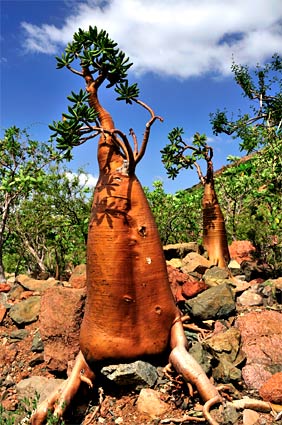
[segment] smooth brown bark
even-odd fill
[[[205,183],[204,188],[204,193],[202,202],[203,216],[203,244],[208,253],[209,260],[215,265],[223,268],[227,267],[230,260],[230,257],[227,240],[227,236],[224,218],[215,191],[213,182]]]
[[[216,193],[214,183],[214,176],[212,158],[212,151],[210,147],[205,151],[205,157],[207,164],[207,172],[205,178],[201,172],[200,167],[196,164],[199,177],[204,188],[204,192],[202,202],[203,226],[203,243],[204,247],[207,251],[209,259],[212,264],[226,269],[230,261],[230,256],[229,252],[226,228],[224,219]]]

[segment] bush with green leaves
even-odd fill
[[[145,188],[145,192],[156,221],[161,240],[163,245],[183,242],[200,241],[200,237],[202,228],[201,217],[201,206],[202,190],[196,191],[188,191],[184,190],[178,191],[174,194],[165,194],[162,181],[155,181],[153,184],[154,188],[151,192],[148,188]]]

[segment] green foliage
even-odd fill
[[[201,220],[201,203],[202,191],[177,191],[174,195],[170,194],[166,194],[163,188],[163,183],[160,181],[153,182],[154,190],[150,192],[148,188],[144,188],[147,199],[156,221],[162,244],[164,245],[172,243],[187,242],[198,240],[200,236],[202,223]]]
[[[133,99],[134,99],[138,98],[139,94],[139,90],[136,82],[135,84],[129,86],[127,79],[124,83],[120,83],[120,84],[116,86],[115,90],[119,95],[117,98],[117,100],[125,100],[127,104],[128,103],[131,104]]]
[[[176,127],[169,133],[168,138],[170,143],[165,146],[165,149],[161,150],[162,160],[167,171],[168,176],[173,179],[176,178],[180,171],[183,169],[193,168],[193,167],[198,160],[205,158],[206,154],[208,148],[206,142],[207,138],[205,134],[201,135],[199,133],[195,133],[193,138],[192,145],[188,145],[183,138],[184,131],[183,128]],[[186,154],[188,150],[189,154]]]
[[[73,105],[68,107],[68,113],[63,113],[63,121],[55,121],[48,127],[54,132],[51,137],[52,139],[56,139],[57,144],[57,148],[66,151],[64,155],[65,159],[71,159],[71,147],[78,146],[81,144],[81,135],[92,131],[89,123],[95,122],[98,114],[94,109],[89,107],[87,103],[89,96],[89,94],[81,89],[78,94],[72,92],[68,99]],[[84,123],[89,126],[83,130]]]
[[[75,265],[85,262],[85,247],[88,230],[88,222],[91,201],[88,188],[80,183],[80,176],[84,174],[80,169],[77,174],[71,174],[67,170],[52,166],[44,176],[44,187],[40,191],[34,190],[27,199],[22,201],[8,221],[9,237],[7,241],[4,253],[4,262],[7,271],[12,272],[16,270],[48,271],[51,275],[63,278],[65,272],[70,265]]]
[[[282,59],[279,55],[275,54],[270,62],[263,66],[257,65],[256,69],[252,71],[246,66],[233,63],[232,69],[236,83],[240,86],[243,92],[243,96],[250,100],[251,104],[250,106],[251,112],[242,114],[240,111],[236,120],[227,118],[227,110],[221,111],[217,110],[216,113],[210,114],[211,122],[214,134],[225,133],[241,139],[240,146],[241,150],[245,150],[249,153],[266,145],[270,139],[281,138],[282,132]]]
[[[136,83],[129,86],[127,77],[127,73],[132,64],[126,56],[124,52],[117,48],[117,44],[109,36],[107,32],[90,26],[88,30],[79,29],[73,36],[73,41],[67,45],[64,52],[60,57],[56,57],[58,69],[66,68],[75,74],[85,78],[86,74],[92,78],[97,90],[105,80],[107,89],[113,87],[118,95],[117,100],[123,100],[130,105],[139,95],[139,90]],[[71,151],[73,147],[84,143],[91,138],[96,137],[99,133],[98,112],[88,105],[89,95],[86,91],[81,90],[78,94],[72,93],[68,98],[72,104],[68,107],[68,113],[64,113],[62,121],[53,122],[50,129],[54,132],[51,137],[57,140],[58,148],[63,150],[65,159],[71,159]],[[77,65],[77,69],[73,68]]]
[[[31,191],[35,189],[40,191],[44,185],[43,180],[45,167],[56,160],[58,163],[61,159],[57,152],[53,149],[52,145],[32,140],[26,131],[14,126],[5,130],[4,135],[0,140],[0,203],[1,207],[0,226],[0,281],[5,279],[4,275],[3,256],[3,252],[4,246],[11,232],[7,230],[7,222],[12,213],[23,200],[28,198]]]
[[[19,194],[23,195],[28,193],[33,187],[41,186],[43,169],[45,165],[59,158],[51,144],[40,143],[31,139],[26,130],[21,130],[14,126],[7,129],[4,134],[4,137],[0,139],[0,198],[4,199],[4,194],[8,194],[12,199],[16,198]]]
[[[108,81],[108,88],[118,83],[125,81],[128,69],[131,67],[132,63],[129,63],[129,58],[126,57],[124,52],[117,48],[117,43],[110,39],[108,34],[105,30],[98,31],[97,27],[92,27],[90,26],[88,31],[80,29],[73,35],[73,41],[69,43],[61,57],[56,57],[57,61],[57,68],[69,67],[72,62],[78,59],[82,67],[91,67],[93,74],[103,74]]]
[[[282,268],[282,200],[281,196],[282,184],[282,160],[281,156],[282,140],[276,138],[263,149],[243,162],[239,158],[216,179],[216,185],[217,191],[224,214],[226,218],[226,224],[229,235],[231,239],[246,239],[251,241],[256,248],[260,259],[270,264],[277,270]]]
[[[14,411],[7,411],[4,407],[0,402],[0,425],[15,425],[19,423],[28,423],[33,411],[35,410],[38,404],[39,398],[39,394],[36,392],[34,397],[31,400],[26,397],[20,400],[16,410]],[[46,425],[64,425],[65,423],[63,420],[55,416],[49,410],[48,412],[46,421]]]

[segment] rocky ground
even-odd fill
[[[220,424],[256,425],[282,424],[282,330],[282,278],[268,278],[266,269],[238,257],[232,266],[233,279],[223,270],[210,266],[206,259],[198,254],[195,249],[182,250],[166,252],[170,282],[175,299],[183,313],[185,332],[190,345],[190,352],[202,366],[212,381],[220,386],[224,402],[211,412]],[[59,282],[54,279],[40,280],[23,275],[9,278],[7,284],[0,284],[0,404],[0,424],[29,423],[26,419],[33,406],[31,401],[37,392],[42,399],[65,378],[78,349],[78,336],[85,298],[85,270],[83,266],[76,268],[69,282]],[[201,401],[196,391],[191,395],[181,377],[165,368],[167,356],[155,364],[138,361],[133,364],[104,368],[93,390],[82,390],[75,400],[65,419],[65,424],[124,424],[149,425],[184,423],[198,423],[202,418]],[[255,400],[264,400],[271,403],[272,410],[264,413],[249,406],[245,409],[236,409],[231,402],[248,396]]]

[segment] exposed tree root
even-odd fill
[[[103,401],[103,389],[101,388],[99,388],[99,403],[94,410],[88,419],[84,421],[82,425],[90,425],[94,419],[96,415],[100,412]]]
[[[222,399],[218,391],[210,381],[206,374],[196,360],[188,353],[187,346],[187,340],[184,333],[181,319],[174,322],[171,331],[171,344],[172,350],[169,359],[170,362],[179,374],[181,374],[186,382],[189,382],[196,386],[200,396],[205,403],[203,407],[203,414],[207,422],[211,425],[219,425],[212,417],[210,413],[210,410],[215,404],[220,403]]]
[[[233,400],[232,402],[228,402],[228,404],[232,405],[234,407],[239,410],[240,409],[244,410],[245,409],[250,409],[262,412],[269,412],[273,411],[271,403],[260,400],[252,399],[247,397],[239,400]]]
[[[81,352],[80,351],[77,357],[72,371],[68,379],[61,384],[52,394],[37,407],[36,411],[32,414],[31,419],[31,425],[38,425],[44,423],[50,411],[53,413],[54,417],[60,418],[70,404],[73,398],[77,392],[80,386],[81,382],[85,382],[91,387],[93,386],[94,374],[90,369],[87,364]]]
[[[171,422],[178,424],[176,423],[182,424],[182,423],[191,421],[196,422],[206,422],[206,419],[204,418],[199,418],[194,416],[184,415],[183,417],[179,418],[175,418],[173,417],[164,419],[159,422],[162,424],[172,423]]]

